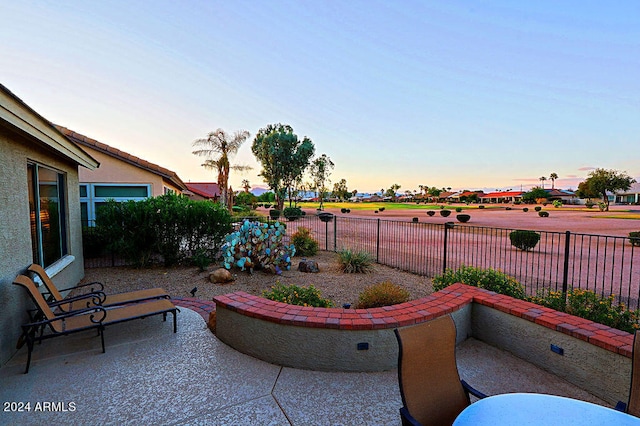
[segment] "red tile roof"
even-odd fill
[[[514,197],[518,197],[520,196],[525,192],[521,191],[503,191],[499,192],[492,192],[481,196],[481,198],[495,198]]]
[[[205,182],[195,183],[190,182],[186,184],[187,188],[192,192],[205,198],[210,199],[217,199],[220,195],[220,189],[217,183],[203,183]]]
[[[160,176],[170,182],[175,186],[183,191],[188,189],[185,183],[179,178],[175,172],[130,154],[78,133],[65,127],[53,124],[54,127],[70,140],[75,143],[80,145],[89,147],[103,153],[135,166],[146,170]]]

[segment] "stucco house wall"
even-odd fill
[[[63,288],[78,283],[84,275],[78,187],[78,164],[97,168],[98,163],[52,128],[50,124],[0,84],[0,180],[1,184],[0,191],[0,365],[5,363],[16,351],[16,344],[21,333],[21,324],[28,322],[27,308],[33,305],[24,289],[11,284],[17,275],[24,272],[29,265],[34,262],[31,241],[31,225],[28,192],[28,162],[35,162],[64,174],[65,206],[67,222],[66,235],[68,253],[47,268],[55,283]]]

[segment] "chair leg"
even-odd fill
[[[102,348],[102,352],[104,353],[106,352],[105,350],[104,333],[104,326],[102,326],[98,327],[98,328],[101,339]]]
[[[28,350],[28,356],[27,360],[26,367],[24,374],[28,374],[34,345],[34,338],[33,334],[35,334],[36,331],[34,329],[33,333],[28,332],[25,332],[25,336]]]

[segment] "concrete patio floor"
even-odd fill
[[[31,404],[29,412],[0,411],[0,424],[14,425],[71,424],[226,425],[400,425],[398,410],[401,404],[396,371],[373,373],[343,373],[310,371],[276,366],[239,353],[222,343],[207,329],[202,317],[192,310],[181,308],[178,318],[178,334],[173,334],[170,319],[164,324],[158,316],[109,327],[105,333],[106,353],[101,353],[100,339],[92,332],[56,338],[35,346],[30,374],[23,374],[26,360],[26,348],[21,349],[0,371],[0,399],[5,409],[10,402]],[[488,394],[511,392],[535,392],[562,395],[605,405],[603,401],[570,384],[511,355],[470,338],[458,347],[457,356],[461,377]],[[68,411],[36,411],[52,401]]]

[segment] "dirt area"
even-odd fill
[[[322,296],[333,301],[335,307],[340,307],[345,303],[355,304],[365,287],[385,281],[390,281],[407,289],[410,293],[413,299],[424,297],[432,292],[431,279],[380,265],[374,265],[374,271],[366,274],[346,274],[338,271],[337,254],[332,252],[321,252],[317,255],[309,258],[318,261],[320,273],[303,273],[296,270],[300,259],[294,256],[292,270],[283,272],[280,276],[257,271],[251,275],[247,272],[233,271],[236,278],[234,282],[222,285],[209,282],[207,272],[200,272],[194,267],[180,267],[170,268],[156,267],[145,269],[125,267],[92,268],[86,269],[84,282],[98,281],[104,283],[107,294],[156,287],[164,288],[171,296],[190,297],[192,288],[197,287],[196,297],[205,300],[211,300],[213,296],[239,291],[244,291],[251,294],[260,295],[278,282],[303,286],[313,285],[321,291]],[[216,269],[213,265],[210,270]]]
[[[472,215],[468,225],[487,227],[515,229],[529,229],[543,231],[553,231],[618,236],[628,236],[629,232],[640,231],[640,206],[611,206],[609,212],[600,212],[597,208],[587,209],[583,206],[556,208],[549,204],[542,209],[550,213],[548,218],[539,217],[534,210],[534,205],[525,206],[521,205],[489,205],[484,209],[473,208],[462,212]],[[429,209],[398,209],[375,213],[373,208],[369,210],[359,210],[354,209],[348,214],[341,213],[339,209],[326,209],[325,211],[333,213],[338,216],[369,218],[376,218],[388,220],[410,220],[414,217],[418,218],[420,222],[433,223],[457,222],[455,216],[456,205],[447,205],[446,208],[453,211],[448,218],[440,216],[438,209],[435,215],[431,217],[426,214]],[[307,214],[316,214],[314,209],[304,209]],[[612,218],[606,216],[618,216],[627,218]],[[528,212],[522,211],[523,207],[528,207]],[[505,210],[508,206],[512,210]]]

